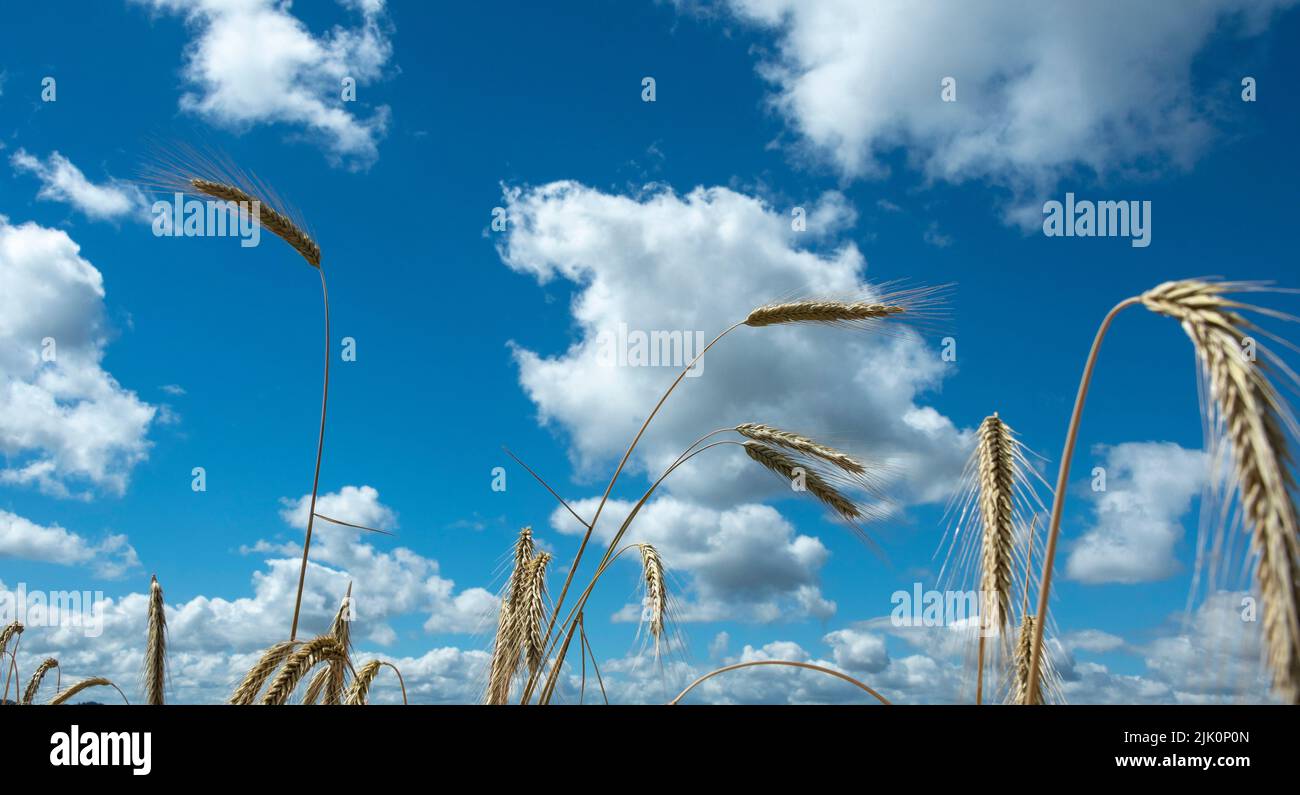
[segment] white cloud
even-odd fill
[[[139,566],[137,554],[124,535],[110,535],[97,543],[91,543],[87,539],[56,524],[43,526],[8,511],[0,510],[0,557],[69,565],[91,566],[99,576],[111,579],[116,578]]]
[[[849,177],[881,175],[885,156],[902,147],[928,180],[989,180],[1028,200],[1081,169],[1099,173],[1190,163],[1211,136],[1210,110],[1191,88],[1192,61],[1220,27],[1250,34],[1263,30],[1274,10],[1291,5],[1293,0],[1196,0],[1179,3],[1137,3],[1108,0],[1064,7],[1028,0],[1011,0],[990,5],[949,0],[919,4],[897,0],[867,4],[856,0],[729,0],[736,17],[776,35],[776,51],[764,56],[757,70],[776,89],[772,103],[811,150]],[[941,102],[939,82],[947,76],[957,79],[957,102]]]
[[[38,485],[46,493],[69,496],[71,484],[84,482],[117,494],[124,492],[133,466],[146,458],[149,445],[145,435],[158,410],[124,388],[101,365],[108,336],[104,313],[104,288],[101,273],[79,254],[79,247],[65,232],[29,223],[14,225],[0,215],[0,405],[0,452],[8,465],[0,471],[0,482]]]
[[[1066,566],[1066,577],[1090,584],[1111,582],[1134,583],[1163,579],[1178,571],[1176,547],[1183,534],[1181,519],[1190,509],[1192,499],[1203,489],[1207,473],[1205,456],[1199,451],[1187,450],[1173,443],[1124,443],[1105,449],[1106,491],[1090,492],[1096,513],[1094,525],[1072,547]]]
[[[1063,639],[1063,645],[1071,651],[1080,650],[1095,653],[1105,653],[1118,650],[1125,646],[1124,638],[1096,629],[1085,629],[1068,633]]]
[[[292,13],[290,4],[267,0],[133,0],[159,11],[183,15],[196,37],[186,50],[183,74],[191,89],[181,96],[181,107],[221,126],[240,129],[256,124],[279,123],[302,129],[325,147],[334,161],[364,168],[376,160],[378,141],[386,134],[390,108],[380,104],[364,119],[342,101],[342,80],[352,78],[360,88],[379,79],[392,51],[383,0],[349,0],[342,4],[363,16],[359,27],[334,26],[328,33],[316,36]]]
[[[347,522],[389,531],[396,526],[396,518],[391,509],[379,502],[377,489],[364,485],[359,487],[345,486],[337,492],[317,495],[316,513]],[[295,500],[285,498],[281,500],[281,518],[292,527],[305,530],[310,510],[310,493]]]
[[[33,174],[41,183],[38,198],[69,203],[90,218],[97,220],[111,220],[141,211],[145,201],[142,192],[133,185],[115,180],[100,185],[90,182],[78,167],[57,151],[52,152],[44,162],[20,148],[11,156],[10,161],[16,171]]]

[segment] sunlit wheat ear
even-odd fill
[[[33,674],[24,692],[22,699],[20,703],[26,705],[32,704],[46,674],[50,670],[59,666],[58,660],[54,658],[47,658],[41,663]]]
[[[306,705],[314,704],[323,697],[323,703],[327,705],[336,705],[340,703],[346,688],[346,674],[351,653],[350,628],[350,617],[352,584],[349,583],[348,591],[340,605],[328,634],[339,641],[347,653],[345,659],[331,662],[328,666],[319,670],[309,682],[302,702]]]
[[[331,635],[321,635],[303,644],[290,655],[267,689],[262,701],[263,705],[284,705],[303,678],[317,665],[323,663],[346,662],[347,653],[342,643]]]
[[[665,638],[666,615],[668,594],[667,594],[663,562],[654,545],[638,544],[643,566],[644,605],[649,631],[654,640],[655,660],[660,659],[662,644]]]
[[[259,223],[266,229],[282,239],[292,247],[310,264],[315,267],[320,267],[321,250],[314,240],[301,229],[286,215],[277,210],[273,205],[237,186],[200,178],[191,178],[189,183],[193,191],[218,200],[240,203],[251,207],[253,202],[257,202]]]
[[[523,639],[524,655],[530,674],[535,674],[541,667],[545,653],[544,623],[546,616],[546,568],[552,557],[548,552],[540,552],[528,563],[527,576],[522,603],[517,614],[517,620],[521,623],[520,634]]]
[[[751,440],[743,443],[744,450],[750,458],[795,487],[800,486],[856,529],[860,521],[876,517],[873,512],[855,502],[834,486],[809,461],[799,461],[783,452],[760,442]]]
[[[161,705],[165,703],[164,693],[167,673],[167,632],[163,591],[155,576],[151,580],[148,619],[147,645],[144,666],[144,686],[146,702],[151,705]]]
[[[835,466],[853,476],[863,475],[866,471],[866,467],[852,456],[830,447],[821,444],[807,437],[759,423],[747,423],[736,426],[735,430],[744,437],[770,445],[776,446],[815,457]]]
[[[102,677],[93,677],[77,683],[57,694],[49,701],[49,705],[59,705],[64,704],[83,691],[92,687],[105,686],[115,688],[126,702],[126,697],[118,687],[110,680]]]
[[[406,694],[402,675],[399,669],[390,663],[379,660],[371,660],[361,667],[357,672],[349,689],[344,701],[345,705],[364,705],[368,703],[368,694],[375,678],[383,666],[387,666],[393,670],[402,684],[403,702],[406,703]]]
[[[251,705],[261,690],[262,686],[299,644],[293,641],[282,641],[267,649],[259,660],[247,673],[230,698],[229,703],[235,705]]]
[[[518,631],[521,625],[515,620],[523,600],[528,564],[532,560],[535,549],[531,527],[524,527],[520,531],[513,548],[513,563],[511,572],[501,596],[497,630],[493,646],[485,704],[508,704],[510,687],[518,668],[523,649],[523,639]]]
[[[1297,423],[1289,405],[1270,380],[1270,370],[1280,371],[1295,385],[1296,374],[1251,335],[1270,336],[1240,315],[1243,310],[1289,321],[1293,318],[1232,299],[1228,293],[1265,291],[1266,287],[1258,283],[1189,281],[1167,282],[1141,295],[1141,301],[1149,310],[1177,320],[1195,347],[1203,387],[1202,392],[1213,478],[1225,503],[1223,516],[1228,516],[1227,505],[1236,501],[1238,522],[1250,535],[1250,546],[1255,557],[1254,580],[1260,592],[1266,658],[1277,694],[1289,703],[1300,703],[1300,545],[1296,508],[1292,497],[1295,484],[1290,443],[1297,435]],[[1254,345],[1255,361],[1246,354]],[[1230,533],[1235,527],[1223,527],[1220,532]]]
[[[862,300],[838,300],[804,299],[769,304],[755,308],[745,319],[744,324],[753,327],[797,323],[872,326],[881,321],[893,318],[905,318],[909,320],[923,320],[935,317],[936,311],[943,305],[948,286],[933,288],[916,288],[887,292]]]
[[[1028,678],[1031,654],[1031,646],[1036,616],[1027,614],[1022,617],[1015,647],[1013,672],[1014,680],[1008,691],[1007,703],[1023,705],[1028,704],[1059,704],[1064,703],[1061,678],[1054,664],[1051,652],[1047,649],[1040,655],[1037,693],[1031,702],[1028,696]]]

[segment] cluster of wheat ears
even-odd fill
[[[1052,575],[1071,463],[1083,406],[1103,338],[1119,311],[1137,305],[1180,322],[1195,350],[1209,456],[1220,518],[1214,549],[1222,549],[1224,533],[1246,533],[1261,606],[1264,656],[1277,697],[1292,704],[1300,698],[1300,547],[1291,446],[1300,429],[1274,379],[1300,384],[1293,370],[1255,337],[1259,334],[1289,345],[1250,322],[1245,312],[1288,322],[1296,318],[1244,302],[1235,296],[1272,290],[1262,283],[1193,279],[1168,282],[1119,303],[1104,319],[1089,352],[1067,432],[1055,488],[1041,479],[1020,439],[996,412],[981,422],[974,450],[949,509],[948,550],[943,577],[975,586],[980,598],[979,620],[969,627],[974,649],[975,700],[1025,704],[1063,703],[1061,683],[1045,640]],[[864,539],[863,525],[890,512],[882,486],[887,463],[855,457],[801,434],[760,422],[745,421],[704,434],[687,448],[651,483],[613,533],[587,583],[564,611],[577,572],[616,483],[651,422],[696,363],[725,337],[739,330],[815,324],[867,331],[936,317],[946,299],[946,287],[872,291],[860,300],[796,300],[759,306],[714,337],[668,386],[629,443],[590,519],[582,517],[539,475],[507,450],[583,527],[582,537],[555,600],[548,599],[547,574],[553,555],[536,549],[531,528],[520,530],[502,596],[483,696],[487,704],[549,704],[554,699],[576,637],[580,663],[579,700],[585,699],[588,659],[603,696],[606,687],[584,625],[584,611],[597,584],[617,559],[634,550],[642,565],[643,626],[656,658],[673,647],[672,604],[664,559],[652,544],[625,540],[638,513],[673,471],[710,448],[739,446],[750,461],[818,501]],[[380,531],[316,513],[329,378],[329,310],[320,247],[272,194],[228,165],[172,163],[156,184],[214,200],[260,203],[260,223],[295,249],[320,274],[325,316],[325,360],[320,427],[302,560],[289,637],[265,650],[228,699],[233,704],[287,704],[305,681],[303,704],[365,704],[375,676],[389,663],[375,659],[354,669],[349,634],[351,586],[328,633],[304,642],[296,636],[315,518],[368,531]],[[166,628],[161,587],[152,582],[142,688],[149,703],[162,703],[166,680]],[[729,665],[702,675],[670,702],[675,704],[705,680],[743,668],[781,665],[835,676],[887,705],[885,696],[843,672],[802,661],[764,660]],[[7,675],[17,676],[16,642],[24,628],[15,622],[0,633],[0,655],[8,655]],[[32,704],[43,678],[59,664],[51,657],[38,666],[20,700]],[[95,677],[59,691],[50,703],[63,703],[87,687],[115,684]],[[1051,496],[1050,514],[1038,496],[1040,484]],[[1043,514],[1045,545],[1034,544]]]

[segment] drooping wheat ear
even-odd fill
[[[320,663],[346,662],[347,652],[344,646],[332,635],[321,635],[303,644],[290,655],[267,689],[261,703],[265,705],[284,705],[305,676]]]
[[[799,462],[779,450],[757,441],[750,440],[743,443],[744,450],[750,458],[792,484],[802,484],[803,488],[845,520],[855,526],[858,521],[868,516],[868,512],[827,481],[816,469],[809,466],[801,466]]]
[[[1064,703],[1061,678],[1050,653],[1045,652],[1040,655],[1039,665],[1038,686],[1032,700],[1029,696],[1028,685],[1031,655],[1031,645],[1036,619],[1035,615],[1027,614],[1022,617],[1017,637],[1014,658],[1013,682],[1007,690],[1007,704],[1027,705],[1056,704]]]
[[[259,223],[264,227],[293,247],[310,265],[320,268],[321,252],[319,246],[287,216],[263,200],[236,186],[201,178],[193,178],[188,181],[196,192],[220,200],[246,204],[251,207],[253,202],[257,202]]]
[[[164,598],[162,588],[154,575],[151,579],[151,586],[148,619],[147,645],[144,663],[144,686],[146,702],[151,705],[161,705],[165,703],[164,693],[167,673],[167,635]]]
[[[255,700],[263,685],[299,644],[294,641],[282,641],[270,647],[247,673],[230,698],[229,703],[233,705],[251,705]]]
[[[8,644],[12,638],[23,633],[24,629],[24,625],[19,621],[15,620],[0,630],[0,656],[7,652]]]
[[[546,617],[546,568],[552,557],[548,552],[540,552],[529,561],[523,601],[517,616],[522,625],[520,633],[523,639],[524,655],[530,675],[536,673],[541,667],[545,654],[544,622]]]
[[[110,679],[99,677],[93,677],[77,683],[57,694],[49,701],[49,705],[59,705],[64,704],[82,691],[92,687],[105,686],[113,687],[122,697],[124,702],[128,701],[125,695]]]
[[[57,668],[59,664],[57,659],[51,657],[44,660],[37,668],[30,680],[20,703],[26,705],[32,704],[46,674],[51,668]]]
[[[364,705],[368,703],[368,693],[373,681],[382,667],[387,666],[395,672],[401,684],[403,703],[407,704],[407,699],[403,676],[398,668],[391,663],[379,660],[370,660],[358,670],[351,686],[344,701],[345,705]]]
[[[1141,303],[1150,310],[1178,321],[1194,346],[1209,402],[1205,407],[1211,439],[1207,440],[1215,477],[1229,502],[1235,498],[1256,559],[1254,578],[1261,595],[1266,656],[1276,692],[1287,702],[1300,703],[1300,530],[1293,495],[1296,486],[1290,440],[1297,435],[1297,425],[1290,407],[1268,377],[1274,367],[1295,381],[1294,373],[1250,335],[1262,332],[1239,313],[1246,310],[1284,319],[1292,319],[1230,298],[1227,293],[1265,289],[1259,283],[1188,281],[1167,282],[1141,295]],[[1245,355],[1253,347],[1256,357]]]
[[[661,647],[665,634],[667,596],[663,562],[656,548],[649,544],[638,544],[643,564],[644,605],[648,620],[650,635],[654,638],[655,658],[660,659]]]
[[[534,555],[535,547],[531,527],[524,527],[520,531],[513,548],[513,563],[511,572],[501,596],[497,630],[493,646],[485,704],[508,704],[510,687],[517,671],[523,649],[523,638],[518,631],[522,625],[515,620],[523,600],[528,566]]]
[[[818,458],[841,469],[850,475],[857,476],[865,474],[866,468],[861,462],[849,455],[833,448],[821,444],[807,437],[759,423],[747,423],[736,426],[735,430],[741,435],[750,439]]]
[[[349,583],[348,591],[339,607],[328,634],[338,640],[347,652],[347,659],[331,662],[328,666],[319,670],[309,682],[303,701],[305,705],[315,704],[318,698],[323,697],[323,703],[327,705],[336,705],[340,703],[346,689],[346,674],[351,653],[350,628],[352,583]]]

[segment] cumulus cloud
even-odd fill
[[[185,52],[184,77],[190,89],[180,97],[181,108],[223,127],[241,129],[257,124],[286,124],[321,144],[334,161],[363,169],[378,157],[378,142],[386,132],[390,113],[387,105],[379,105],[364,119],[342,101],[343,79],[352,78],[358,87],[378,80],[393,51],[383,0],[348,0],[341,4],[362,17],[358,27],[334,26],[327,34],[315,35],[292,13],[290,4],[269,0],[134,0],[156,11],[182,15],[195,36]]]
[[[100,577],[114,579],[139,566],[137,554],[124,535],[109,535],[97,544],[56,524],[43,526],[8,511],[0,510],[0,558],[11,558],[67,565],[91,566]]]
[[[144,195],[135,185],[111,179],[104,184],[96,184],[87,179],[81,170],[56,150],[43,161],[20,148],[11,156],[10,161],[16,171],[34,175],[41,183],[37,198],[68,203],[93,220],[113,220],[141,211],[144,205]]]
[[[1103,449],[1105,453],[1106,491],[1091,492],[1096,517],[1092,526],[1072,547],[1066,566],[1066,577],[1090,584],[1113,582],[1130,584],[1167,578],[1179,569],[1175,550],[1184,533],[1180,520],[1189,511],[1192,500],[1204,488],[1208,464],[1203,453],[1170,443],[1143,442],[1123,444]]]
[[[564,432],[579,479],[593,479],[622,452],[657,396],[693,354],[659,360],[663,366],[617,366],[631,333],[676,332],[695,349],[762,303],[796,294],[869,295],[864,258],[852,243],[836,246],[834,230],[854,215],[842,194],[828,194],[807,209],[811,236],[792,230],[791,213],[726,188],[698,188],[683,196],[663,188],[635,196],[612,195],[569,181],[529,189],[505,190],[509,228],[499,252],[506,265],[543,283],[562,278],[578,288],[571,307],[576,339],[563,353],[546,354],[513,344],[521,384],[537,407],[541,421]],[[716,346],[661,410],[627,466],[630,473],[659,473],[695,439],[712,429],[756,421],[798,430],[869,457],[891,459],[897,467],[893,491],[905,501],[944,500],[960,472],[971,437],[924,401],[940,385],[949,365],[916,334],[805,327],[740,328]],[[829,616],[835,606],[821,594],[816,578],[827,553],[820,540],[796,533],[774,510],[753,504],[756,499],[790,493],[736,448],[719,446],[678,467],[636,522],[637,539],[659,544],[669,566],[689,576],[693,592],[680,609],[685,620],[733,617],[765,621],[784,616]],[[556,525],[572,530],[571,520],[559,512]],[[883,280],[911,275],[892,271]]]
[[[0,472],[0,483],[33,484],[52,495],[67,497],[78,484],[88,484],[112,493],[123,494],[134,466],[146,458],[149,444],[145,436],[158,411],[121,385],[101,366],[109,335],[104,316],[104,288],[101,273],[79,254],[79,247],[65,232],[29,223],[15,225],[0,215],[0,391],[0,452],[7,464]]]
[[[1038,199],[1061,178],[1085,170],[1098,174],[1190,163],[1205,146],[1212,132],[1211,112],[1191,86],[1192,61],[1218,30],[1254,35],[1264,29],[1275,10],[1292,5],[1294,0],[1196,0],[1184,3],[1135,3],[1113,0],[1068,7],[1023,0],[986,5],[951,0],[921,4],[902,2],[863,3],[856,0],[729,0],[736,18],[776,35],[776,50],[763,55],[757,70],[774,88],[772,103],[810,150],[848,177],[881,176],[884,157],[901,147],[927,180],[984,180],[1008,188],[1021,199]],[[956,102],[940,100],[940,80],[956,79]],[[1041,222],[1041,214],[1025,213],[1024,221]]]
[[[864,283],[865,259],[852,243],[827,251],[809,250],[786,214],[753,197],[724,188],[698,188],[683,196],[665,189],[637,197],[612,195],[572,182],[557,182],[534,189],[506,191],[510,226],[499,252],[508,266],[543,283],[562,277],[578,287],[571,309],[578,339],[564,352],[550,356],[516,345],[514,351],[523,387],[538,408],[540,419],[565,431],[579,475],[592,475],[624,449],[657,396],[677,374],[672,366],[610,366],[608,349],[617,346],[620,324],[630,331],[686,332],[682,339],[709,339],[762,303],[793,294],[860,295],[872,289]],[[716,428],[753,420],[793,428],[869,456],[896,460],[901,473],[898,489],[917,501],[945,499],[958,474],[971,437],[925,403],[924,396],[939,387],[949,368],[919,336],[804,327],[741,328],[709,352],[697,377],[687,378],[656,418],[630,463],[635,471],[660,473],[695,437]],[[776,486],[738,451],[719,447],[682,466],[664,486],[674,494],[712,503],[733,503]],[[842,214],[842,197],[833,196],[809,215]],[[906,271],[881,272],[881,280],[910,277]]]

